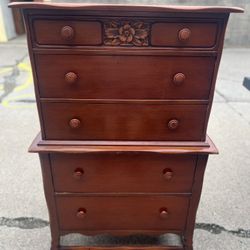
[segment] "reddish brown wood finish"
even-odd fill
[[[58,11],[51,9],[48,14],[47,5],[43,7],[45,8],[24,10],[26,23],[31,24],[39,18],[44,21],[54,19],[55,22],[59,21],[66,17],[73,21],[82,21],[87,22],[94,21],[101,22],[104,28],[108,16],[109,16],[108,20],[119,22],[131,21],[133,23],[137,20],[142,20],[142,22],[150,24],[149,30],[152,24],[169,22],[171,21],[177,23],[187,22],[192,23],[216,23],[217,27],[216,42],[214,46],[209,48],[201,47],[184,47],[180,50],[174,49],[171,47],[159,47],[161,48],[152,47],[150,43],[144,48],[138,48],[137,43],[126,46],[121,45],[107,46],[100,45],[99,47],[95,46],[89,46],[84,48],[80,46],[56,45],[44,45],[36,48],[37,44],[34,37],[34,30],[33,25],[27,25],[26,29],[29,35],[30,43],[30,52],[32,56],[33,67],[34,73],[37,73],[41,67],[36,66],[36,62],[33,56],[33,52],[37,54],[59,54],[63,55],[70,54],[70,55],[74,54],[79,56],[87,54],[91,56],[104,55],[110,55],[114,60],[120,58],[120,56],[124,54],[129,58],[136,55],[159,56],[156,58],[162,58],[158,55],[172,55],[176,58],[182,55],[198,56],[202,56],[201,60],[205,59],[204,55],[209,56],[214,59],[217,58],[214,62],[216,66],[210,68],[214,73],[209,73],[202,81],[205,86],[202,85],[194,80],[192,84],[196,85],[193,92],[187,87],[188,79],[178,87],[173,81],[174,74],[181,72],[173,72],[172,80],[173,84],[173,91],[164,90],[167,91],[162,96],[159,92],[154,94],[156,89],[163,90],[164,86],[160,88],[154,88],[150,87],[149,90],[138,86],[144,86],[143,82],[148,79],[148,75],[141,75],[144,81],[141,81],[139,76],[137,82],[135,82],[138,87],[133,90],[133,84],[128,88],[122,86],[127,86],[131,81],[127,81],[122,85],[117,84],[128,75],[134,75],[129,72],[124,77],[120,76],[120,72],[116,71],[110,72],[102,77],[104,80],[114,76],[114,81],[112,85],[108,84],[107,85],[112,86],[110,91],[104,88],[101,89],[101,84],[97,84],[101,91],[99,91],[97,87],[93,95],[89,97],[79,94],[78,98],[96,98],[95,93],[101,93],[100,95],[109,101],[113,98],[112,100],[117,100],[116,95],[126,99],[130,96],[142,100],[142,98],[149,101],[155,98],[165,99],[166,101],[173,100],[181,104],[185,102],[191,102],[195,99],[201,102],[208,100],[208,106],[205,113],[203,135],[198,140],[204,140],[209,116],[212,104],[213,92],[222,49],[223,39],[228,14],[224,14],[229,10],[224,9],[219,13],[209,13],[212,9],[208,7],[209,12],[200,14],[200,12],[191,13],[189,9],[184,9],[185,14],[181,12],[177,13],[159,13],[155,14],[155,8],[151,7],[153,11],[143,12],[136,12],[134,8],[129,11],[124,12],[123,8],[121,8],[121,12],[113,12],[109,15],[107,11],[98,12],[98,7],[96,12],[92,12],[90,5],[83,5],[86,9],[86,13],[79,9],[77,11],[68,9],[68,11]],[[40,85],[47,82],[47,79],[39,83],[39,78],[52,73],[43,73],[34,77],[37,93],[38,108],[42,125],[44,124],[42,115],[41,96],[39,92]],[[72,100],[72,93],[78,93],[73,89],[81,83],[83,82],[77,80],[76,82],[71,85],[72,89],[70,96],[66,94],[68,101]],[[47,139],[44,126],[41,126],[42,133],[42,137]],[[60,91],[50,90],[56,93],[68,93],[70,88],[68,86],[68,90]],[[72,71],[65,68],[65,72],[62,73],[65,82],[65,74]],[[200,74],[196,74],[195,77],[201,77],[205,74],[201,72]],[[136,140],[138,139],[130,137],[126,140]],[[132,62],[134,68],[139,63]],[[47,87],[54,86],[54,84],[46,85],[45,92]],[[85,13],[88,18],[79,18],[79,16],[85,16]],[[196,140],[198,139],[192,138],[187,138],[187,140]],[[206,82],[210,77],[214,80]],[[111,97],[105,93],[112,93]],[[184,66],[190,65],[188,61]],[[122,16],[127,16],[126,21]],[[54,93],[53,96],[57,99],[60,95],[56,97]],[[72,62],[71,65],[79,65]],[[145,72],[149,72],[148,68],[146,68]],[[119,86],[113,90],[113,86]],[[109,7],[114,8],[111,6],[105,6],[104,8]],[[93,67],[94,63],[89,62]],[[149,92],[153,93],[152,98]],[[100,71],[97,67],[96,72]],[[188,95],[184,94],[189,91]],[[135,30],[134,36],[137,34]],[[156,73],[159,69],[155,69]],[[165,84],[165,80],[161,83]],[[89,87],[88,91],[92,91]],[[177,87],[178,91],[174,91]],[[204,11],[201,7],[201,12]],[[104,32],[103,35],[102,39],[104,39]],[[151,79],[154,81],[155,77]],[[138,93],[140,90],[142,94]],[[54,71],[57,72],[58,68]],[[66,60],[60,60],[61,62]],[[209,96],[207,94],[209,90]]]
[[[152,26],[151,37],[152,35],[151,41],[152,46],[158,46],[181,47],[212,47],[216,44],[216,39],[218,26],[216,22],[212,23],[202,23],[202,19],[200,23],[191,23],[187,22],[179,23],[171,23],[173,22],[165,23],[157,23]]]
[[[191,12],[192,14],[197,13],[241,13],[245,11],[241,8],[237,7],[217,6],[195,6],[161,5],[126,5],[118,4],[114,5],[110,4],[76,3],[36,3],[18,2],[14,2],[8,5],[11,7],[16,8],[34,9],[45,10],[70,10],[91,10],[114,11],[137,11],[160,12],[165,12],[170,13],[168,12],[186,13]]]
[[[54,197],[54,193],[53,178],[52,174],[50,161],[49,154],[43,153],[39,154],[39,155],[41,166],[43,179],[43,183],[44,191],[48,209],[49,215],[50,224],[51,236],[51,250],[56,250],[59,248],[60,242],[60,234],[59,232],[60,230],[58,222],[58,217],[57,213],[56,202]]]
[[[29,152],[44,153],[54,152],[55,153],[101,153],[122,152],[139,153],[168,154],[175,154],[179,155],[192,154],[218,154],[218,150],[214,144],[208,136],[206,137],[206,141],[202,142],[198,141],[193,142],[189,141],[126,141],[65,141],[57,140],[41,140],[41,134],[39,133],[29,148]]]
[[[135,104],[131,103],[127,104],[90,104],[80,103],[42,102],[45,136],[46,140],[137,140],[177,140],[181,141],[190,140],[194,141],[205,140],[204,123],[207,105],[157,105]],[[174,130],[169,126],[169,122],[174,119],[178,120],[179,125]],[[72,119],[76,119],[80,121],[79,126],[73,128],[68,124]]]
[[[144,246],[128,247],[124,246],[112,247],[111,246],[107,247],[103,246],[103,247],[68,247],[64,246],[66,247],[60,247],[60,249],[65,250],[183,250],[183,248],[182,247],[168,246]]]
[[[190,193],[192,188],[193,178],[196,162],[196,157],[193,155],[176,156],[172,155],[156,155],[141,153],[124,153],[120,154],[114,153],[98,154],[77,154],[70,157],[66,154],[51,154],[51,161],[52,171],[54,178],[54,186],[56,192],[106,193],[117,193],[121,192],[130,193],[166,193],[170,192],[175,193]],[[166,170],[172,170],[172,178],[167,178]],[[75,179],[75,172],[79,174]]]
[[[42,20],[38,19],[33,22],[33,26],[35,33],[35,40],[37,44],[44,45],[58,45],[62,44],[69,45],[97,45],[101,44],[102,40],[102,27],[100,22],[78,21],[73,21],[68,18],[70,20],[55,20],[57,21],[49,20]]]
[[[208,99],[211,86],[215,60],[213,57],[181,57],[147,56],[97,56],[75,55],[46,55],[36,55],[37,72],[39,80],[40,97],[61,98],[109,99]],[[74,72],[78,80],[70,84],[65,80],[65,75],[69,72]],[[175,85],[174,77],[177,73],[185,74],[185,80]],[[50,63],[50,67],[46,66]]]
[[[211,140],[205,135],[213,98],[217,73],[221,56],[226,25],[230,12],[243,12],[241,8],[209,7],[104,5],[88,4],[54,4],[14,3],[10,6],[23,8],[35,86],[36,97],[42,131],[30,148],[30,152],[39,152],[43,176],[44,188],[50,216],[52,241],[51,250],[108,250],[147,250],[192,250],[192,240],[196,214],[201,192],[204,173],[208,155],[218,152]],[[106,233],[116,235],[142,234],[157,235],[168,232],[178,234],[184,246],[139,246],[61,247],[59,241],[61,235],[76,232],[88,235],[102,234]]]
[[[185,226],[188,205],[189,201],[189,197],[165,196],[148,196],[150,195],[142,196],[109,196],[67,196],[59,195],[56,199],[58,209],[59,223],[62,230],[125,230],[129,229],[132,234],[135,229],[137,233],[141,230],[166,230],[182,231]],[[82,219],[77,216],[78,210],[82,208],[86,210],[86,215]],[[167,218],[161,216],[161,209],[167,207],[169,215]]]
[[[184,235],[184,241],[185,249],[190,250],[194,249],[193,248],[193,235],[195,227],[195,219],[198,206],[202,189],[203,179],[206,166],[208,158],[208,155],[200,155],[198,158],[196,168],[196,172],[194,178],[192,194],[190,201],[190,205],[188,213],[186,227]]]

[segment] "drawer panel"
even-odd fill
[[[187,212],[189,201],[189,197],[161,196],[114,196],[116,197],[106,196],[92,197],[90,196],[66,197],[61,196],[56,198],[60,228],[63,230],[125,230],[163,230],[167,229],[172,230],[183,230],[185,226]]]
[[[186,22],[178,23],[165,22],[161,23],[156,23],[152,25],[151,40],[151,44],[154,46],[159,46],[180,47],[212,47],[216,45],[218,24],[216,22],[206,23],[196,23]]]
[[[191,193],[192,184],[196,161],[196,156],[192,155],[162,155],[135,153],[125,153],[121,154],[113,153],[109,154],[51,154],[51,161],[55,191],[60,192],[102,193],[117,192],[154,192],[161,193],[174,192],[179,193],[184,192]]]
[[[95,103],[73,102],[42,102],[43,123],[45,135],[44,139],[67,140],[158,140],[198,140],[205,140],[205,135],[204,127],[207,105],[175,105],[155,104],[121,103]]]
[[[89,21],[57,20],[38,20],[33,20],[33,27],[35,35],[35,42],[40,45],[98,45],[102,43],[102,26],[100,22],[94,21]]]
[[[39,91],[41,97],[101,99],[208,99],[212,81],[215,59],[212,57],[175,57],[171,56],[167,57],[161,56],[97,56],[75,55],[41,55],[36,55],[37,72],[39,81]]]

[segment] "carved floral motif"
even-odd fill
[[[128,45],[133,46],[148,46],[149,29],[149,25],[150,24],[139,21],[120,21],[122,22],[115,21],[111,21],[104,24],[105,34],[104,44],[106,45],[113,46],[120,46],[118,45],[124,46]]]

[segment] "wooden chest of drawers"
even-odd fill
[[[41,132],[30,147],[30,152],[38,152],[40,157],[46,198],[51,222],[52,250],[61,249],[116,249],[125,250],[152,249],[157,250],[184,249],[193,250],[192,241],[196,213],[200,196],[204,171],[209,154],[217,153],[217,149],[206,134],[206,130],[212,103],[217,73],[221,55],[226,24],[230,12],[243,12],[238,8],[147,6],[65,4],[13,3],[11,7],[21,7],[25,18],[29,49],[33,72],[37,103],[41,127]],[[105,245],[99,247],[83,246],[60,246],[60,236],[71,233],[79,233],[87,235],[107,234],[116,235],[134,235],[143,234],[156,236],[167,233],[178,234],[181,243],[161,246],[126,246],[112,247]]]

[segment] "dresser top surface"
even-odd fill
[[[186,13],[190,12],[203,13],[241,13],[245,11],[241,8],[237,7],[217,6],[189,6],[167,5],[140,5],[134,4],[136,5],[118,4],[106,4],[84,3],[42,3],[38,2],[34,3],[20,2],[14,2],[10,4],[9,3],[9,7],[17,8],[32,9],[39,9],[37,10],[47,9],[56,10],[54,9],[69,10],[95,10],[118,11],[139,11],[162,12],[181,12]]]

